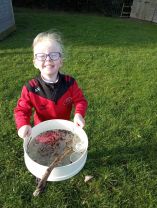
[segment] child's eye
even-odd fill
[[[49,55],[51,59],[51,60],[55,60],[59,59],[60,55],[60,53],[58,52],[53,52],[49,54]]]
[[[46,59],[46,54],[37,54],[34,56],[38,59],[36,60],[42,61]]]

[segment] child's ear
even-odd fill
[[[60,59],[60,67],[64,66],[63,65],[63,59]]]
[[[33,64],[36,69],[38,69],[37,65],[35,61],[35,59],[33,59]]]

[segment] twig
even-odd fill
[[[35,191],[33,192],[33,196],[38,196],[42,191],[46,185],[46,182],[49,176],[52,171],[65,157],[65,156],[69,154],[71,150],[71,148],[68,148],[64,150],[63,154],[56,157],[55,159],[46,170],[45,174],[43,175],[40,181],[37,186]]]

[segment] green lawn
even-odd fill
[[[0,122],[1,128],[0,147],[0,207],[5,208],[93,208],[157,208],[157,105],[157,25],[152,23],[122,19],[110,18],[101,16],[74,14],[56,13],[48,11],[37,11],[33,10],[15,9],[15,16],[17,31],[6,39],[0,42]],[[32,50],[31,46],[33,39],[38,33],[50,29],[55,29],[61,32],[63,36],[65,47],[65,58],[63,71],[74,76],[83,90],[89,103],[89,106],[86,118],[86,125],[85,130],[89,138],[89,145],[88,158],[85,166],[80,173],[68,180],[61,182],[49,182],[45,193],[35,199],[32,194],[35,189],[35,180],[24,164],[22,140],[18,138],[13,117],[13,110],[20,95],[22,85],[28,80],[39,73],[32,65]],[[95,177],[90,181],[84,184],[84,179],[85,175],[92,175]]]

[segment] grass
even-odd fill
[[[1,148],[0,155],[0,177],[1,181],[0,192],[0,203],[1,207],[6,208],[22,207],[29,208],[75,208],[153,208],[157,206],[157,136],[156,130],[157,122],[157,69],[157,25],[146,22],[112,18],[108,18],[101,16],[89,15],[58,13],[47,11],[38,11],[22,9],[15,9],[15,17],[17,30],[6,39],[0,42],[0,115],[1,135],[0,144]],[[32,194],[35,189],[35,183],[34,178],[26,168],[24,163],[22,141],[18,138],[13,117],[13,110],[20,95],[22,85],[28,80],[38,74],[38,71],[33,68],[32,61],[32,51],[31,46],[33,39],[39,32],[51,29],[54,28],[62,33],[65,46],[65,58],[63,71],[74,76],[83,90],[89,103],[89,106],[86,118],[86,125],[85,130],[89,138],[89,145],[88,158],[85,167],[74,177],[68,180],[61,182],[48,183],[46,192],[38,198],[33,198]],[[84,179],[85,175],[92,175],[95,177],[88,183],[84,183]]]

